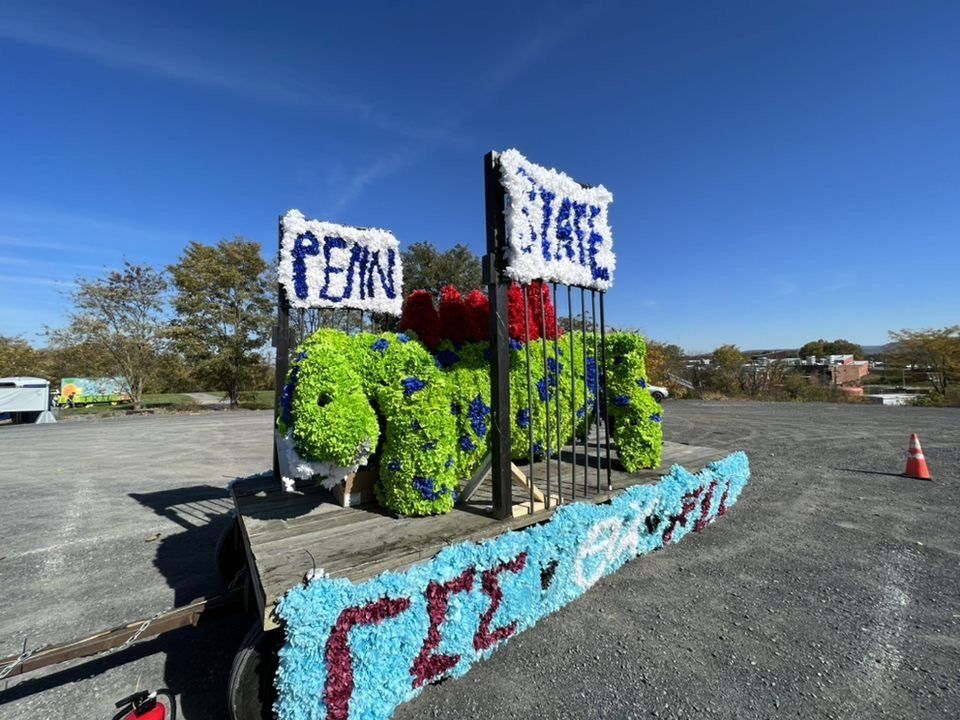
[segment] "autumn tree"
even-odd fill
[[[673,381],[672,376],[681,377],[685,371],[684,355],[681,346],[663,343],[647,338],[646,370],[648,378],[653,384],[666,385],[674,396],[681,396],[686,392],[686,388]]]
[[[252,379],[263,360],[262,351],[270,337],[273,303],[271,294],[276,282],[268,274],[259,243],[238,236],[231,240],[221,240],[215,247],[191,241],[177,262],[168,268],[176,291],[173,304],[176,316],[172,326],[172,333],[178,348],[193,368],[195,376],[215,385],[228,395],[231,407],[237,407],[241,391]]]
[[[166,330],[166,294],[169,284],[160,272],[147,264],[135,264],[125,261],[122,269],[108,272],[105,276],[95,279],[79,278],[72,293],[74,309],[69,316],[69,327],[48,332],[53,345],[62,348],[74,346],[93,348],[105,357],[107,374],[120,378],[136,408],[141,407],[144,388],[156,372],[160,357],[168,345]]]
[[[21,376],[45,376],[45,360],[42,354],[29,343],[21,337],[0,336],[0,377]]]
[[[946,394],[949,383],[960,381],[960,324],[937,329],[909,330],[889,331],[890,338],[897,344],[894,354],[904,365],[911,365],[929,371],[928,376],[935,391],[942,395]]]
[[[736,392],[740,386],[739,378],[744,365],[749,359],[736,345],[726,344],[715,349],[712,354],[712,372],[710,378],[710,384],[714,389],[731,394]]]

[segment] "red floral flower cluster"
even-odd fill
[[[487,341],[489,337],[489,301],[484,292],[474,289],[464,297],[453,285],[441,288],[439,308],[434,304],[433,295],[425,290],[415,290],[405,301],[400,324],[401,330],[412,330],[429,349],[434,350],[443,339],[454,343]],[[545,328],[547,340],[557,338],[562,333],[556,322],[556,314],[547,283],[534,282],[529,285],[529,339],[526,332],[526,318],[524,310],[524,293],[520,286],[513,284],[508,290],[508,326],[510,337],[519,342],[540,339]]]

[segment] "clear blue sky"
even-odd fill
[[[616,196],[610,215],[618,254],[617,281],[609,296],[611,320],[696,351],[731,341],[745,347],[793,346],[820,336],[881,344],[888,329],[960,323],[960,3],[950,2],[500,3],[383,3],[4,2],[0,18],[0,334],[32,334],[40,325],[62,325],[70,279],[130,260],[169,264],[189,240],[211,242],[240,233],[275,248],[277,215],[295,206],[311,217],[389,228],[405,244],[425,240],[446,248],[458,241],[483,251],[482,156],[486,150],[516,147],[536,162],[558,167],[587,183],[604,183]]]

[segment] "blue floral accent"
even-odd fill
[[[423,429],[423,427],[421,423],[417,420],[413,420],[410,425],[411,429],[411,430],[418,431]]]
[[[472,427],[477,436],[483,438],[487,432],[487,427],[486,418],[491,412],[491,408],[484,403],[482,396],[478,395],[472,400],[468,410],[468,416]]]
[[[533,455],[535,460],[539,460],[545,458],[545,453],[543,445],[541,441],[536,441],[533,446]]]
[[[427,451],[434,450],[437,445],[436,441],[428,441],[422,445],[422,450]]]
[[[415,393],[423,389],[427,386],[427,382],[415,377],[408,377],[400,381],[403,386],[406,397],[410,397]]]
[[[455,352],[448,350],[442,350],[436,354],[436,365],[442,369],[446,369],[451,367],[459,361],[460,357]]]
[[[662,421],[662,416],[658,413],[653,413],[650,418],[653,422],[657,423],[661,423]]]
[[[465,435],[459,439],[459,445],[462,450],[466,452],[472,452],[476,450],[477,446],[472,440],[469,436]]]
[[[399,472],[401,469],[401,465],[398,460],[394,459],[389,462],[387,466],[388,470],[392,472]]]
[[[554,357],[547,357],[547,367],[550,373],[554,374],[558,374],[562,373],[563,369],[563,364],[558,362]]]
[[[371,349],[382,354],[386,352],[389,347],[389,341],[385,338],[380,338],[371,345]]]
[[[295,366],[290,374],[290,381],[284,385],[281,395],[280,401],[281,409],[281,419],[284,424],[288,426],[292,425],[292,403],[293,397],[296,387],[298,368]]]
[[[524,345],[519,341],[513,338],[509,338],[509,347],[514,350],[519,350],[523,349]]]
[[[531,417],[529,408],[523,408],[518,410],[516,414],[516,422],[518,426],[522,428],[526,428],[530,425],[530,421]]]
[[[401,333],[397,335],[397,340],[401,343],[405,343],[403,344],[410,342],[411,338],[405,333]]]
[[[542,377],[541,379],[537,381],[536,385],[539,397],[542,402],[546,402],[550,399],[551,395],[548,389],[548,381]]]
[[[597,396],[599,394],[598,387],[598,367],[596,357],[588,356],[586,360],[586,369],[585,367],[586,382],[588,389],[593,396]]]
[[[449,468],[454,466],[455,462],[453,456],[449,457],[445,463],[445,467]]]
[[[647,386],[645,379],[641,378],[637,380],[638,385],[642,388],[646,388]]]
[[[631,401],[628,395],[615,395],[613,398],[614,405],[621,407],[625,407],[630,405]]]
[[[413,477],[413,485],[424,499],[431,501],[439,499],[444,493],[444,489],[434,490],[434,480],[429,478],[419,477]]]
[[[586,415],[586,411],[585,407],[580,407],[576,412],[576,416],[578,419],[582,419]]]

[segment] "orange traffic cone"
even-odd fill
[[[917,434],[913,433],[910,438],[906,468],[903,474],[908,477],[919,479],[932,480]]]

